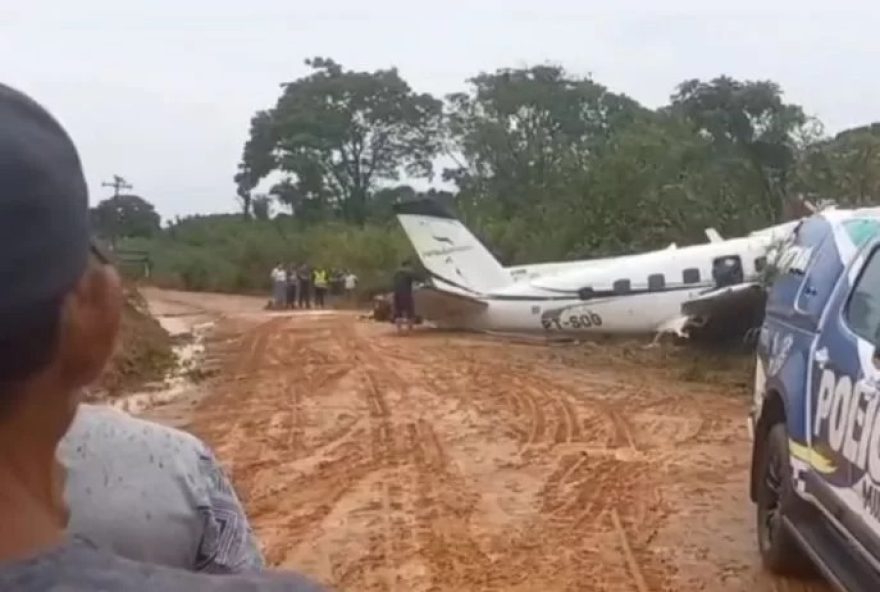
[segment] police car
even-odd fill
[[[764,566],[777,573],[802,574],[816,567],[841,591],[880,591],[880,334],[880,209],[844,210],[829,209],[804,220],[776,251],[773,282],[767,295],[766,312],[759,339],[753,404],[749,422],[754,439],[750,490],[757,514],[758,543]]]

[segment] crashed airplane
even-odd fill
[[[416,313],[441,328],[517,333],[655,334],[669,332],[684,336],[691,328],[704,326],[712,316],[736,310],[736,304],[752,302],[763,293],[760,278],[772,247],[789,236],[797,221],[770,227],[739,238],[723,239],[712,229],[707,229],[708,243],[684,247],[671,246],[665,249],[626,256],[504,268],[487,249],[445,206],[427,198],[397,204],[394,211],[429,277],[415,292]]]

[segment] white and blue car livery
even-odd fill
[[[880,208],[853,210],[829,209],[804,220],[776,251],[765,315],[758,346],[753,404],[749,420],[754,439],[751,492],[757,507],[759,547],[766,566],[778,572],[808,571],[813,563],[839,590],[880,590],[880,350]]]

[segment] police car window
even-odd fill
[[[880,345],[880,293],[880,251],[874,251],[864,267],[850,297],[845,314],[846,321],[853,332],[859,336],[875,345]]]
[[[663,274],[653,274],[648,276],[648,289],[652,291],[662,290],[665,286],[665,278]]]
[[[880,233],[880,220],[873,218],[858,218],[843,222],[843,226],[849,237],[856,247],[860,247]]]
[[[614,282],[613,287],[613,292],[616,294],[622,294],[630,292],[631,288],[631,283],[629,279],[622,279]]]

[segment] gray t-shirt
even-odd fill
[[[96,548],[86,541],[72,540],[63,545],[27,560],[0,564],[0,592],[282,592],[325,592],[325,588],[297,574],[281,572],[268,572],[260,574],[233,574],[225,575],[203,574],[133,561]]]
[[[58,458],[68,471],[65,496],[70,512],[68,531],[129,559],[185,569],[218,573],[234,573],[263,568],[263,558],[242,507],[229,481],[210,450],[202,441],[183,431],[140,419],[106,406],[80,405],[74,422],[58,447]]]

